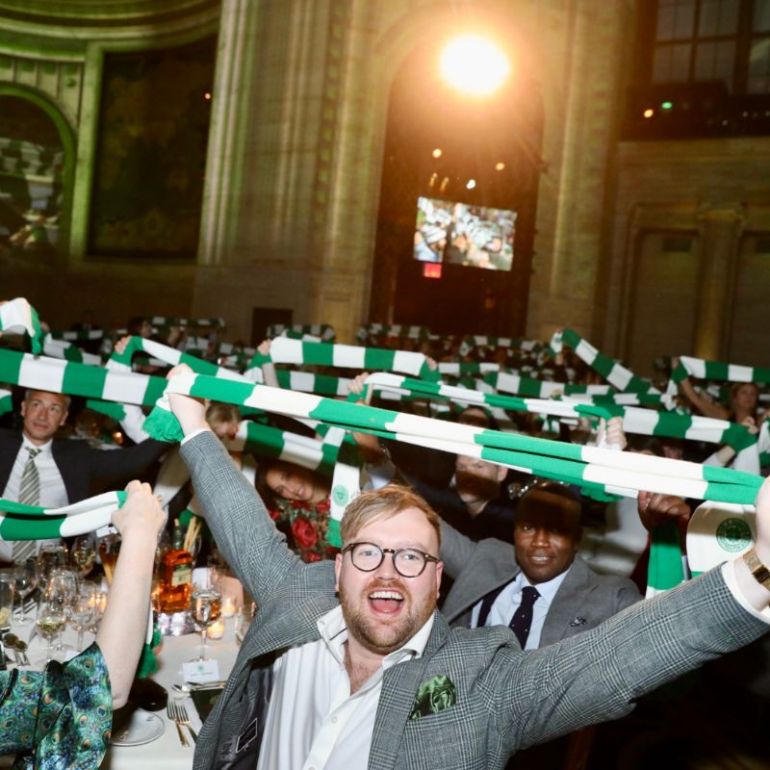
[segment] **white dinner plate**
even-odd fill
[[[161,736],[165,730],[164,721],[156,714],[139,708],[134,711],[129,722],[118,733],[113,735],[111,739],[111,744],[117,746],[136,746],[152,742]]]

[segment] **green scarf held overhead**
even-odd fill
[[[621,392],[634,392],[660,395],[659,391],[647,381],[637,376],[630,370],[612,358],[602,353],[596,348],[578,335],[575,331],[565,327],[561,332],[556,332],[552,338],[550,346],[554,353],[561,353],[564,344],[568,345],[579,358]]]
[[[25,505],[14,501],[0,499],[0,540],[7,541],[53,539],[87,534],[109,525],[114,511],[124,505],[126,500],[126,493],[122,491],[105,493],[64,507],[49,509],[38,506]]]
[[[26,333],[30,337],[32,353],[37,354],[42,353],[44,336],[37,311],[23,298],[17,298],[0,304],[0,332],[20,334]]]
[[[335,401],[305,394],[191,374],[181,374],[170,381],[166,391],[258,408],[296,418],[316,420],[349,431],[359,431],[380,437],[476,457],[519,469],[526,472],[615,494],[634,496],[639,489],[651,490],[688,497],[752,504],[762,480],[759,476],[727,469],[640,455],[636,455],[483,429],[356,404]],[[181,430],[167,406],[161,402],[146,421],[145,428],[151,435],[164,440],[181,438]]]

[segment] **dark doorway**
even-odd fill
[[[405,60],[393,82],[389,105],[371,300],[370,321],[425,325],[437,333],[467,333],[521,336],[525,327],[538,185],[541,165],[542,102],[534,84],[524,71],[514,71],[500,91],[485,99],[462,96],[441,81],[437,66],[440,44],[419,48]],[[458,258],[459,228],[454,213],[461,210],[477,222],[504,215],[515,220],[511,269],[482,269],[479,263]],[[449,211],[454,221],[447,225],[447,237],[433,246],[441,255],[434,261],[440,261],[440,277],[425,277],[426,263],[415,258],[415,243],[426,243],[435,227],[418,227],[418,199],[422,199],[421,222],[425,222],[425,205]],[[495,260],[500,244],[487,233],[489,254],[483,254],[487,268],[499,266]]]

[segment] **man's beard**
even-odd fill
[[[427,601],[421,606],[414,606],[411,595],[402,584],[397,583],[373,584],[361,592],[361,604],[357,608],[340,584],[339,591],[340,604],[349,635],[371,652],[380,655],[386,655],[402,647],[425,623],[435,609],[435,597],[433,602]],[[370,593],[377,590],[398,590],[404,597],[404,606],[396,619],[391,623],[379,621],[367,614],[363,608],[368,605]]]

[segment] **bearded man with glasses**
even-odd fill
[[[502,767],[515,751],[590,724],[625,715],[638,696],[718,655],[743,646],[767,632],[770,612],[770,548],[770,479],[758,495],[756,559],[737,559],[675,590],[632,607],[584,634],[525,654],[509,628],[451,629],[436,607],[442,565],[439,559],[440,533],[436,514],[414,493],[396,486],[362,494],[347,508],[341,526],[343,549],[334,562],[304,563],[287,548],[254,490],[236,468],[207,425],[202,403],[173,393],[168,399],[185,435],[181,450],[218,547],[260,605],[222,695],[203,726],[196,747],[193,768],[227,770],[347,770],[413,768],[460,770]],[[181,365],[170,376],[189,369]]]

